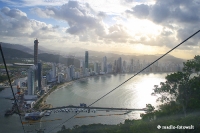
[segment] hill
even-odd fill
[[[30,47],[25,46],[18,44],[13,44],[1,42],[2,47],[16,49],[16,50],[25,51],[26,53],[33,54],[34,53],[34,49],[33,51],[34,48],[34,45]],[[38,53],[43,53],[48,51],[44,51],[46,50],[42,47],[41,49],[39,46]]]
[[[46,62],[50,62],[61,63],[67,65],[75,65],[75,67],[80,67],[80,61],[77,59],[69,58],[65,58],[59,55],[50,54],[46,53],[40,53],[42,54],[38,54],[38,60],[40,60]],[[2,49],[4,54],[5,60],[6,58],[6,63],[8,63],[21,62],[21,58],[22,59],[32,58],[33,60],[33,55],[19,50],[10,48],[2,47]],[[0,60],[1,64],[2,62],[2,57]]]
[[[77,59],[69,58],[65,58],[60,55],[49,54],[47,53],[41,53],[43,54],[38,54],[38,59],[46,62],[51,62],[60,63],[64,64],[68,66],[70,65],[74,65],[76,67],[80,67],[80,61]]]
[[[129,63],[131,59],[132,59],[136,61],[138,60],[142,63],[145,59],[145,62],[151,62],[155,60],[161,56],[162,55],[133,55],[129,55],[117,52],[113,53],[109,52],[98,51],[94,51],[76,47],[72,47],[72,48],[65,47],[59,50],[51,50],[45,47],[39,45],[39,60],[41,57],[41,60],[51,62],[51,60],[52,58],[52,62],[58,62],[63,63],[69,65],[71,65],[73,61],[74,60],[73,58],[84,60],[85,51],[88,51],[89,53],[89,61],[90,63],[97,62],[102,62],[102,58],[105,56],[107,57],[107,61],[108,63],[112,63],[120,57],[124,60],[128,61]],[[2,46],[6,48],[10,48],[22,51],[33,55],[33,46],[25,46],[17,44],[2,43]],[[177,58],[171,55],[168,55],[158,61],[161,63],[173,62],[174,63],[181,63],[185,61],[187,61],[186,60],[179,58]],[[77,62],[79,62],[78,60],[76,61],[73,62],[75,62],[75,66],[77,66]],[[52,57],[50,59],[48,56]],[[68,60],[65,59],[68,58]]]
[[[25,46],[17,44],[13,44],[7,43],[2,42],[1,45],[1,46],[5,48],[9,48],[18,50],[23,51],[27,51],[25,52],[30,54],[33,53],[33,50]]]
[[[20,50],[10,48],[2,47],[3,53],[4,53],[4,57],[8,59],[9,57],[9,59],[12,58],[17,58],[15,59],[20,58],[33,58],[33,55],[30,54],[22,51]]]

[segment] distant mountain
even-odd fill
[[[131,59],[136,60],[134,61],[140,60],[140,62],[143,62],[145,59],[145,62],[152,62],[159,58],[159,57],[163,55],[159,54],[161,55],[138,55],[134,54],[130,55],[121,53],[122,52],[117,52],[113,53],[109,52],[96,51],[88,50],[81,48],[73,47],[75,48],[63,48],[59,50],[59,53],[65,57],[74,56],[74,57],[79,59],[84,60],[85,52],[86,51],[90,52],[89,53],[89,61],[90,63],[95,62],[102,62],[102,58],[105,56],[107,57],[107,61],[108,63],[110,62],[112,63],[120,57],[122,58],[122,60],[130,61]],[[171,55],[168,55],[164,57],[158,61],[164,63],[166,62],[181,63],[185,61],[184,59],[178,58],[175,57]]]
[[[108,63],[112,63],[120,57],[122,58],[122,60],[130,61],[132,59],[136,61],[139,60],[142,62],[145,60],[145,62],[151,62],[155,60],[161,56],[162,55],[132,55],[124,54],[120,52],[111,53],[107,52],[98,51],[94,51],[76,47],[67,48],[69,47],[62,47],[61,49],[57,49],[51,50],[45,47],[39,45],[39,55],[40,53],[39,58],[41,58],[41,60],[52,62],[53,61],[58,62],[62,62],[65,64],[70,64],[72,63],[71,59],[70,61],[68,61],[64,59],[71,58],[69,59],[74,58],[82,60],[84,60],[85,56],[85,51],[88,51],[89,53],[89,61],[90,63],[97,62],[102,62],[102,58],[105,56],[107,57],[107,61]],[[35,46],[31,46],[27,47],[22,45],[16,44],[2,43],[2,46],[6,48],[10,48],[19,50],[33,55],[34,47]],[[173,56],[169,55],[168,55],[158,61],[161,62],[168,62],[181,63],[185,61],[184,59],[177,58]],[[78,62],[80,61],[76,61],[76,63]]]
[[[80,67],[80,61],[78,59],[70,58],[66,58],[60,55],[49,54],[47,53],[41,53],[43,54],[38,54],[38,59],[46,62],[51,62],[60,63],[64,64],[68,66],[70,65],[74,65],[76,67]]]
[[[25,52],[30,54],[33,53],[33,50],[25,46],[17,44],[13,44],[7,43],[2,42],[1,45],[3,47],[7,48],[16,49],[21,51],[25,51]]]
[[[97,51],[92,51],[88,50],[89,54],[89,62],[102,62],[102,58],[105,56],[107,57],[107,61],[108,63],[112,63],[120,57],[122,58],[122,61],[125,60],[129,62],[131,61],[131,59],[135,60],[135,61],[139,60],[141,62],[145,61],[146,63],[149,62],[149,63],[154,61],[160,57],[161,56],[163,55],[130,55],[119,53],[112,53]],[[170,62],[177,63],[181,63],[185,61],[186,61],[186,60],[179,58],[177,58],[171,55],[168,55],[159,60],[160,63]],[[73,55],[77,58],[84,60],[85,53],[86,49],[85,51],[81,51],[81,49],[79,49],[79,53],[77,54],[76,55],[75,51]],[[72,49],[71,51],[73,51]]]
[[[80,67],[80,61],[78,59],[68,58],[64,58],[63,56],[51,54],[45,53],[41,53],[43,54],[38,54],[38,60],[41,60],[45,62],[51,62],[60,63],[68,65],[75,65],[75,67]],[[2,48],[4,55],[5,58],[7,63],[11,63],[20,61],[20,59],[29,58],[33,58],[33,55],[16,49],[6,48],[7,47],[2,47]],[[0,62],[2,63],[2,58],[0,58]]]
[[[5,58],[33,58],[33,55],[30,54],[16,49],[6,48],[7,47],[2,47],[2,48],[4,55]]]
[[[13,44],[1,42],[2,47],[16,49],[22,51],[23,51],[30,54],[34,54],[34,45],[32,46],[25,46],[18,44]],[[44,53],[49,51],[44,48],[40,46],[39,45],[38,53]]]

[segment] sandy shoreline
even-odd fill
[[[74,81],[69,81],[71,82],[65,82],[58,85],[53,86],[53,87],[47,94],[43,95],[43,98],[42,96],[38,102],[39,102],[38,105],[39,103],[38,107],[39,105],[38,109],[41,110],[48,109],[54,107],[50,104],[47,104],[46,101],[47,97],[53,92],[56,90],[57,90],[65,86],[71,85],[70,84]]]
[[[84,79],[98,76],[107,76],[112,74],[106,74],[104,75],[98,75],[85,77],[74,80],[69,81],[53,86],[53,87],[48,93],[42,96],[38,102],[39,102],[39,105],[37,105],[39,110],[49,109],[53,107],[51,104],[47,104],[46,101],[47,97],[53,92],[56,90],[57,90],[65,86],[67,86],[73,83],[74,82]],[[35,106],[34,107],[35,109]]]

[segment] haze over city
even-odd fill
[[[128,54],[162,54],[181,42],[192,34],[197,31],[198,23],[200,16],[200,2],[197,0],[187,1],[189,0],[156,0],[103,0],[99,1],[87,0],[79,0],[75,1],[63,0],[39,0],[35,1],[23,0],[0,0],[0,38],[2,42],[17,44],[21,44],[27,46],[33,46],[33,40],[37,37],[40,41],[40,46],[52,49],[62,49],[76,47],[83,48],[88,50],[110,52],[118,52]],[[197,35],[175,51],[171,55],[181,58],[190,59],[199,53],[199,43],[198,39],[200,35]]]

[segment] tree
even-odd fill
[[[152,113],[154,111],[155,107],[150,104],[146,104],[146,108],[145,112],[148,113]]]
[[[188,108],[188,105],[191,105],[191,102],[194,101],[200,101],[199,99],[200,93],[200,73],[199,75],[200,67],[200,56],[195,56],[194,59],[190,60],[186,61],[188,62],[183,63],[184,66],[182,71],[173,73],[166,76],[166,81],[160,83],[160,86],[156,85],[154,87],[154,93],[153,91],[152,95],[159,95],[159,98],[156,100],[161,102],[166,104],[167,103],[175,102],[177,104],[181,105],[182,107],[183,112],[185,116]]]
[[[66,128],[64,124],[61,128],[61,131],[66,130]]]

